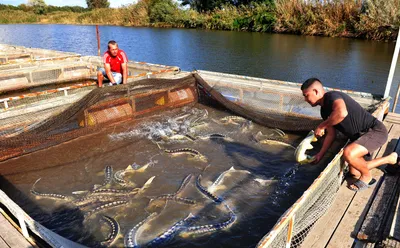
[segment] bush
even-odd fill
[[[150,6],[149,11],[149,19],[151,23],[161,22],[172,23],[174,20],[174,15],[177,10],[177,6],[172,1],[168,0],[164,1],[158,1]]]

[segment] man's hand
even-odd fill
[[[320,152],[318,153],[314,156],[314,161],[311,163],[316,164],[323,158],[324,154]]]
[[[315,129],[314,133],[316,137],[320,137],[324,136],[325,132],[325,128],[326,129],[324,126],[320,125]]]

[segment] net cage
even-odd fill
[[[181,72],[169,79],[164,77],[170,72],[177,73],[179,68],[135,62],[132,68],[140,67],[144,70],[133,73],[139,81],[131,81],[125,85],[101,88],[93,87],[94,81],[75,83],[62,88],[52,89],[45,88],[41,91],[21,95],[17,92],[8,93],[0,102],[4,104],[0,110],[0,161],[49,147],[76,138],[98,132],[123,121],[141,120],[163,111],[199,102],[223,107],[234,115],[239,115],[265,126],[290,131],[308,131],[314,128],[321,122],[318,109],[309,108],[305,103],[298,84],[248,77],[202,71],[191,73]],[[340,155],[339,153],[313,185],[313,189],[307,191],[283,217],[269,234],[260,242],[259,247],[285,247],[288,243],[295,247],[299,246],[316,221],[330,205],[340,184]],[[365,93],[347,92],[352,94],[364,107],[368,107],[372,111],[383,103],[379,99]],[[78,63],[86,63],[96,68],[102,64],[100,57],[84,57]],[[288,214],[292,217],[291,221],[287,218]]]
[[[30,48],[0,44],[0,94],[5,92],[16,91],[39,86],[43,86],[51,84],[74,84],[77,82],[87,82],[91,81],[94,86],[94,79],[96,79],[98,69],[103,66],[102,58],[97,56],[82,56],[79,54],[34,48]],[[179,67],[132,61],[128,61],[127,65],[128,71],[128,80],[134,80],[140,78],[159,77],[169,73],[174,74],[180,71]]]
[[[60,60],[68,60],[72,61],[76,60],[80,58],[80,54],[68,52],[64,52],[52,50],[35,48],[28,48],[21,46],[16,46],[4,44],[0,44],[0,65],[5,66],[10,66],[11,68],[15,67],[14,68],[26,65],[30,63],[49,62]],[[17,65],[21,63],[23,65]]]

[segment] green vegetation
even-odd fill
[[[30,0],[27,6],[22,4],[18,6],[4,5],[0,4],[0,23],[53,23],[76,24],[98,24],[136,26],[175,27],[264,32],[286,33],[340,37],[352,37],[381,40],[393,40],[397,35],[400,24],[400,0],[268,0],[184,0],[180,2],[187,7],[179,6],[176,1],[168,0],[140,0],[136,3],[119,8],[108,8],[109,2],[105,0],[87,0],[88,8],[84,8],[77,6],[67,6],[63,7],[47,6],[43,0]]]

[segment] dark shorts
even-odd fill
[[[369,152],[368,156],[372,156],[373,152],[386,143],[388,138],[388,133],[386,128],[382,122],[378,121],[377,121],[375,125],[362,135],[356,140],[353,142],[355,143],[365,147]]]

